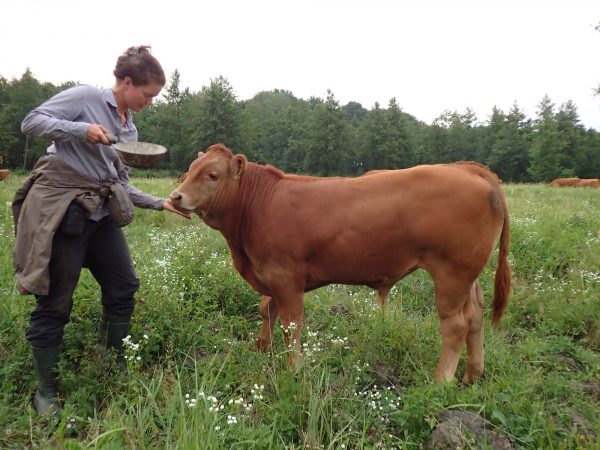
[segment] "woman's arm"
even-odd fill
[[[93,124],[76,120],[80,117],[86,102],[86,96],[90,94],[91,87],[87,86],[77,86],[61,92],[57,94],[29,113],[27,115],[22,122],[21,127],[22,132],[28,134],[53,140],[73,140],[88,141],[88,128]]]
[[[167,210],[177,214],[187,219],[191,219],[191,216],[185,211],[181,211],[172,204],[169,199],[165,199],[148,194],[129,184],[129,167],[119,161],[117,166],[119,182],[128,194],[134,205],[138,207],[159,210]]]

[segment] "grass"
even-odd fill
[[[600,412],[598,395],[585,390],[600,378],[600,190],[553,189],[540,185],[506,185],[512,221],[513,296],[499,329],[489,327],[490,298],[496,255],[480,277],[486,300],[486,376],[477,384],[436,386],[431,379],[439,354],[439,322],[433,306],[433,288],[430,277],[420,270],[400,282],[393,290],[385,319],[365,287],[332,285],[306,295],[304,363],[296,372],[286,367],[282,333],[277,333],[272,353],[255,353],[253,342],[259,330],[258,295],[234,272],[224,239],[195,218],[191,223],[173,215],[137,209],[135,221],[125,229],[142,287],[138,293],[131,340],[140,346],[132,350],[127,370],[119,370],[99,352],[94,341],[100,309],[98,285],[85,269],[77,289],[71,323],[66,328],[59,389],[67,401],[63,415],[50,421],[37,416],[29,403],[36,386],[29,346],[24,337],[33,298],[17,295],[12,266],[13,229],[9,203],[23,178],[0,184],[0,352],[0,448],[135,449],[174,448],[188,449],[417,448],[424,446],[442,409],[460,409],[478,413],[517,448],[599,448]],[[156,195],[166,196],[175,186],[175,180],[136,178],[133,184]]]

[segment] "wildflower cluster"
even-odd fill
[[[199,257],[190,249],[203,248],[200,244],[203,238],[202,232],[194,227],[178,228],[176,232],[151,229],[144,235],[143,249],[138,249],[134,254],[141,255],[152,252],[152,256],[145,258],[146,263],[138,266],[138,275],[143,279],[153,280],[151,284],[146,282],[147,288],[151,288],[165,295],[165,299],[172,299],[179,300],[185,296],[187,288],[181,276],[180,261],[183,258],[196,264]]]
[[[291,338],[297,328],[297,324],[294,322],[290,322],[287,328],[282,324],[280,324],[280,326],[284,334],[287,338]],[[288,349],[292,349],[296,343],[296,339],[290,339],[288,342]]]
[[[280,326],[284,333],[291,333],[297,329],[297,324],[294,322],[290,322],[287,328],[285,326],[281,324]]]
[[[357,392],[353,395],[357,398],[365,399],[369,408],[374,412],[380,416],[382,422],[389,423],[389,418],[390,414],[398,410],[401,405],[401,397],[394,392],[391,387],[379,390],[377,385],[373,385],[371,389]]]
[[[527,226],[530,225],[534,225],[537,223],[537,219],[532,217],[512,217],[511,220],[512,223],[515,224]]]
[[[337,336],[331,340],[331,341],[334,346],[342,346],[346,349],[350,349],[349,348],[347,345],[348,341],[348,337],[341,337]]]
[[[581,277],[585,282],[590,283],[600,283],[600,272],[596,272],[584,270],[579,270],[579,273]]]
[[[185,394],[185,402],[186,406],[192,408],[196,407],[197,403],[197,399],[195,398],[190,398],[190,394],[188,393],[189,394]]]
[[[350,350],[349,342],[349,338],[346,336],[343,337],[337,334],[337,326],[332,327],[332,330],[335,334],[325,332],[320,333],[316,331],[311,331],[307,325],[306,327],[307,332],[302,344],[302,349],[304,356],[312,362],[316,362],[318,354],[322,353],[329,349],[333,348],[346,350]]]
[[[262,394],[264,390],[264,385],[262,385],[254,384],[254,388],[250,391],[252,395],[254,400],[263,400],[264,398]]]
[[[127,364],[128,369],[138,369],[141,365],[141,358],[140,354],[144,344],[148,341],[149,337],[146,333],[143,336],[143,340],[138,343],[134,343],[131,339],[131,335],[126,336],[123,340],[124,348],[124,358]]]
[[[600,241],[600,230],[596,236],[593,232],[589,231],[588,231],[586,235],[585,242],[586,246],[590,246],[594,244],[599,241]]]
[[[577,295],[580,294],[586,294],[594,284],[600,282],[600,272],[591,271],[575,268],[570,268],[567,273],[568,276],[556,277],[540,268],[534,275],[532,284],[537,291],[546,292],[557,292]]]
[[[363,368],[367,368],[370,366],[369,363],[362,363],[360,362],[362,361],[358,360],[354,367],[357,373],[356,380],[357,383],[360,382],[360,377],[363,371]],[[362,364],[362,369],[361,367]]]
[[[224,399],[220,400],[215,396],[207,394],[203,391],[200,391],[197,396],[193,397],[189,394],[185,394],[185,405],[190,408],[204,407],[208,413],[215,414],[215,419],[217,423],[214,428],[217,432],[222,429],[220,423],[224,423],[230,426],[238,424],[238,422],[248,416],[254,409],[253,401],[263,401],[264,385],[255,384],[251,390],[251,399],[246,399],[242,396],[236,398]]]
[[[319,353],[323,351],[321,344],[318,338],[319,334],[318,332],[307,331],[307,335],[303,343],[302,342],[302,347],[304,355],[308,358],[312,358],[312,362],[315,362],[315,356]]]

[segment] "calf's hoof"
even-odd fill
[[[441,385],[447,384],[449,383],[453,383],[455,380],[453,375],[451,376],[442,372],[438,370],[434,373],[434,380],[436,384]]]
[[[481,368],[467,367],[463,376],[462,381],[463,384],[471,384],[482,378],[484,370]]]

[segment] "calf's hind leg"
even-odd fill
[[[467,384],[479,379],[483,373],[484,369],[483,327],[484,305],[483,295],[478,281],[475,281],[472,286],[470,294],[470,299],[465,306],[464,312],[469,328],[466,339],[467,353],[467,360],[465,372],[462,381]]]
[[[446,277],[435,279],[436,293],[436,307],[440,320],[440,329],[442,341],[440,359],[433,378],[438,383],[451,382],[454,378],[460,356],[469,328],[468,320],[465,316],[466,307],[470,300],[471,283],[467,284],[458,280]]]

